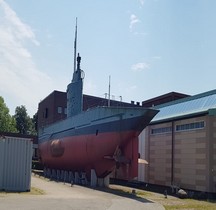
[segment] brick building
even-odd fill
[[[39,103],[38,110],[38,128],[39,128],[64,119],[67,117],[67,96],[66,92],[57,91],[55,90]],[[108,104],[108,99],[83,94],[83,110],[86,110],[93,107],[100,106],[107,106]],[[129,107],[135,107],[140,106],[140,103],[136,103],[132,101],[131,103],[128,103],[120,101],[114,100],[110,100],[110,106]]]

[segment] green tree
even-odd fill
[[[34,135],[36,134],[35,127],[33,121],[29,116],[27,113],[27,111],[24,105],[23,105],[16,107],[15,112],[15,113],[14,117],[16,121],[16,127],[19,132],[19,133],[24,134],[34,134]]]
[[[36,112],[33,116],[32,120],[33,122],[35,131],[39,130],[38,129],[38,112]]]
[[[9,110],[4,101],[3,97],[0,96],[0,131],[3,132],[17,132],[16,126],[16,122],[14,118],[9,114]]]
[[[28,117],[30,118],[28,119],[29,121],[29,129],[28,133],[33,135],[37,135],[36,127],[35,122],[34,115],[33,118]]]

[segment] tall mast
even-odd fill
[[[108,107],[110,107],[110,82],[111,76],[109,76],[109,84],[108,97]]]
[[[83,106],[83,72],[80,68],[81,57],[80,57],[78,52],[78,57],[76,52],[77,48],[77,17],[76,20],[75,36],[74,45],[74,70],[72,80],[68,85],[67,88],[67,118],[74,116],[82,112]],[[77,55],[77,59],[76,58]]]
[[[74,73],[76,70],[76,55],[77,41],[77,19],[76,17],[76,21],[75,34],[74,47]]]

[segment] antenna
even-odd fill
[[[76,70],[76,55],[77,41],[77,18],[76,16],[76,21],[75,34],[74,47],[74,73]]]
[[[109,76],[109,85],[108,98],[108,107],[110,107],[110,84],[111,76]]]

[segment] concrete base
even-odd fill
[[[76,172],[51,169],[44,169],[44,173],[45,177],[56,180],[57,181],[70,182],[68,183],[74,184],[89,185],[89,183],[87,180],[86,173],[82,172],[84,173]],[[110,177],[109,175],[104,178],[98,178],[94,169],[91,169],[91,175],[90,186],[93,187],[99,186],[102,187],[108,187],[110,182]]]
[[[79,176],[78,172],[75,172],[75,181],[74,179],[75,183],[75,184],[79,184]]]
[[[108,187],[110,182],[110,177],[109,175],[104,178],[97,178],[97,177],[96,173],[94,169],[91,169],[91,181],[90,186],[93,187],[99,186],[102,187]]]
[[[103,187],[109,187],[110,180],[110,176],[109,175],[104,178],[98,178],[98,186]]]
[[[91,181],[90,186],[92,187],[96,187],[97,185],[97,177],[96,173],[94,169],[91,169]]]

